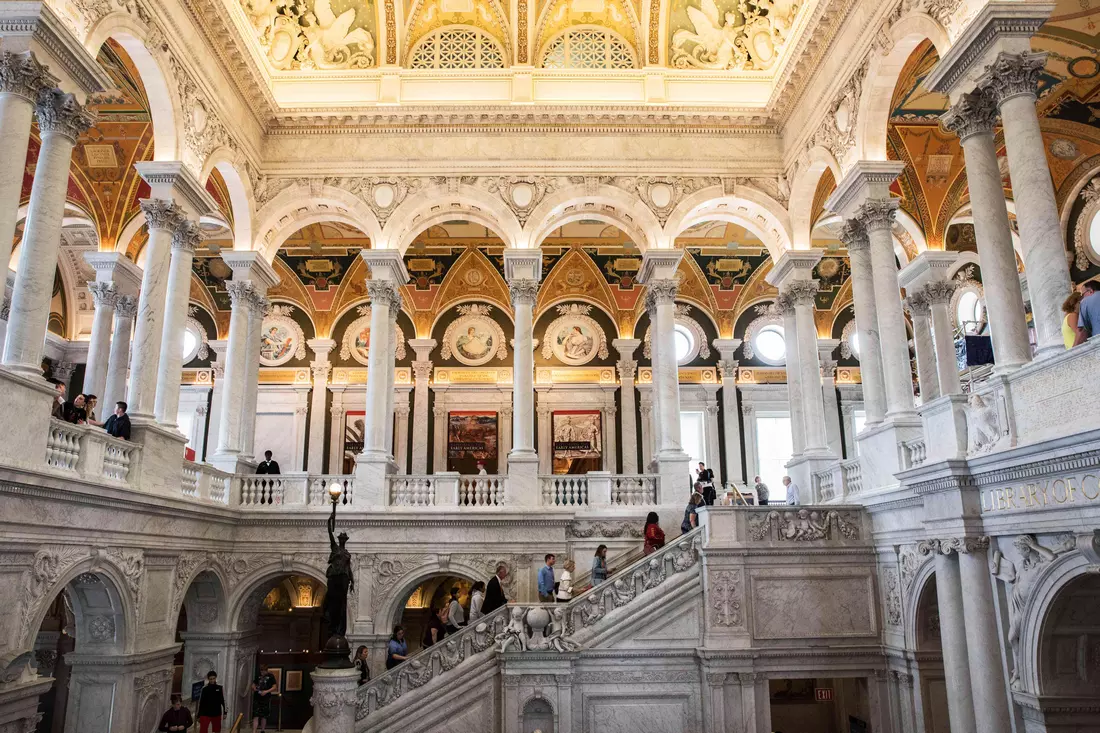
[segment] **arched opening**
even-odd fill
[[[943,667],[942,645],[936,583],[934,574],[929,573],[918,596],[915,618],[914,639],[917,651],[921,654],[920,670],[920,692],[926,729],[932,733],[950,733],[947,698],[947,683]]]
[[[552,706],[546,699],[539,697],[531,698],[524,706],[522,713],[522,733],[555,733],[555,718]]]
[[[423,580],[404,597],[396,622],[405,628],[410,653],[414,653],[430,645],[428,641],[434,638],[436,642],[448,633],[448,627],[462,628],[469,618],[472,585],[477,581],[459,575],[447,573],[433,575]],[[462,622],[458,623],[448,613],[453,590],[457,590],[457,599],[462,612]],[[440,610],[444,611],[443,618],[439,618]]]
[[[1042,697],[1081,698],[1095,701],[1100,698],[1100,666],[1096,665],[1100,644],[1100,576],[1090,574],[1076,577],[1059,590],[1044,617],[1041,629],[1038,652],[1040,693]],[[1082,712],[1079,721],[1083,723],[1093,723],[1095,718]],[[1058,725],[1070,725],[1075,721],[1059,716]]]

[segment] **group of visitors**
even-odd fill
[[[199,733],[220,733],[224,719],[228,716],[228,707],[226,703],[223,686],[217,683],[217,672],[211,669],[206,676],[206,681],[199,694],[197,709]],[[251,686],[253,695],[251,712],[253,733],[257,731],[266,731],[267,721],[271,714],[271,701],[273,696],[278,694],[278,685],[275,677],[269,670],[267,664],[260,662],[259,671]],[[185,732],[194,725],[191,710],[183,706],[181,696],[174,693],[171,697],[171,706],[163,715],[157,730],[168,733]]]
[[[1063,340],[1066,350],[1081,344],[1097,333],[1097,327],[1100,323],[1100,282],[1090,281],[1083,284],[1080,291],[1074,289],[1063,303],[1062,309],[1065,314],[1062,325]]]
[[[71,401],[66,401],[66,385],[58,380],[51,380],[56,391],[51,416],[56,419],[73,424],[102,426],[108,434],[121,439],[130,440],[131,434],[130,418],[127,414],[127,404],[121,401],[116,403],[114,413],[104,422],[97,421],[95,410],[98,399],[94,394],[79,394]]]

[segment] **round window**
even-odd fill
[[[771,364],[780,364],[785,362],[786,350],[784,331],[780,325],[769,325],[762,328],[753,339],[753,348],[756,354],[764,361]]]
[[[849,337],[849,347],[852,355],[858,359],[860,355],[858,336],[858,332],[853,330]]]
[[[1100,256],[1100,210],[1093,217],[1090,223],[1088,240],[1094,255]]]
[[[182,351],[183,355],[182,364],[186,365],[192,361],[196,356],[202,344],[201,335],[196,333],[193,327],[188,326],[183,333],[182,340]]]
[[[684,326],[677,324],[674,328],[674,341],[676,358],[679,365],[691,360],[694,357],[695,349],[694,339],[690,331]]]
[[[981,333],[984,323],[984,307],[977,293],[972,290],[967,290],[960,295],[957,302],[956,315],[957,325],[966,333],[972,335]]]

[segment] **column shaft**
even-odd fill
[[[912,320],[916,355],[916,363],[922,403],[927,403],[941,395],[938,371],[938,357],[933,336],[929,301],[924,292],[914,292],[905,299]]]
[[[967,590],[962,596],[970,675],[976,724],[978,733],[1001,733],[1012,728],[998,634],[998,624],[993,602],[992,580],[989,571],[987,538],[966,538],[964,542],[973,544],[969,552],[961,552],[958,557],[962,587]]]
[[[163,333],[161,343],[161,358],[159,366],[155,402],[155,412],[158,423],[173,428],[177,425],[183,352],[182,335],[186,328],[194,248],[201,240],[202,234],[196,222],[184,221],[173,234],[171,257],[168,280]]]
[[[166,305],[166,293],[169,276],[171,240],[175,230],[183,221],[183,210],[172,201],[159,199],[145,199],[140,202],[147,221],[149,236],[145,249],[145,259],[131,359],[131,373],[129,389],[130,415],[136,418],[152,418],[155,414],[155,401]]]
[[[255,290],[249,304],[245,350],[245,364],[243,394],[243,412],[241,426],[241,456],[247,460],[252,460],[255,456],[255,432],[258,401],[259,373],[259,354],[261,343],[263,321],[269,309],[269,304],[266,298]]]
[[[247,281],[229,281],[227,288],[232,302],[228,338],[227,357],[225,366],[224,387],[222,391],[221,413],[219,417],[218,446],[217,453],[222,456],[238,456],[241,452],[241,421],[245,395],[244,383],[247,360],[248,313],[252,294],[252,284]]]
[[[110,351],[104,389],[100,401],[100,419],[114,412],[115,402],[125,401],[127,376],[130,358],[132,327],[137,308],[136,298],[132,296],[118,296],[115,304],[113,333],[110,343]]]
[[[651,345],[653,356],[653,379],[657,409],[662,419],[657,424],[658,435],[657,458],[674,457],[682,453],[678,367],[675,355],[674,330],[675,324],[675,299],[677,284],[675,280],[653,280],[647,286],[647,297],[652,300],[647,305],[653,321],[651,332]]]
[[[792,457],[802,455],[806,449],[804,401],[802,395],[802,373],[799,360],[801,355],[798,345],[798,330],[793,305],[789,300],[782,298],[777,302],[778,309],[783,316],[786,345],[786,376],[792,436]]]
[[[323,473],[324,447],[327,399],[327,386],[331,367],[327,360],[327,352],[325,352],[326,361],[318,360],[312,364],[312,374],[313,378],[310,411],[307,470],[313,473]],[[335,441],[338,437],[334,431],[331,440]],[[335,469],[330,466],[330,472],[335,473]]]
[[[816,280],[806,281],[796,281],[789,284],[787,290],[795,300],[795,322],[797,333],[798,364],[804,410],[805,440],[805,451],[820,453],[828,450],[825,428],[823,395],[821,389],[821,375],[817,339],[817,331],[814,319],[814,298],[818,288]]]
[[[387,455],[396,456],[394,436],[395,432],[395,374],[396,352],[396,323],[397,313],[400,307],[400,303],[395,307],[390,309],[389,316],[389,326],[391,337],[389,348],[388,369],[386,373],[388,384],[386,395],[386,420],[385,424],[386,436],[385,444]],[[400,472],[404,473],[407,469],[402,467]]]
[[[968,659],[968,640],[964,623],[963,594],[958,557],[953,555],[937,554],[935,575],[940,623],[943,663],[946,682],[951,733],[977,733]]]
[[[637,366],[637,361],[625,359],[617,363],[620,380],[621,419],[622,433],[622,462],[624,474],[639,474],[637,414],[635,381]],[[614,431],[614,425],[605,426],[605,431]]]
[[[722,380],[721,404],[723,419],[723,440],[725,452],[725,481],[729,483],[746,484],[746,479],[743,466],[740,423],[736,388],[737,362],[730,360],[721,360],[718,365]]]
[[[842,430],[839,403],[835,381],[836,362],[831,359],[820,359],[822,374],[822,391],[827,446],[830,452],[838,459],[843,459],[843,447]]]
[[[407,395],[403,395],[403,403],[395,408],[394,460],[397,464],[399,474],[406,474],[408,470],[408,423],[410,411],[407,399]]]
[[[533,342],[533,306],[537,295],[538,281],[527,279],[515,279],[510,284],[511,295],[515,314],[515,324],[513,384],[513,436],[512,453],[532,456],[536,453],[534,443],[534,365]]]
[[[930,309],[931,315],[932,336],[935,346],[935,358],[939,384],[941,394],[961,394],[962,391],[955,351],[954,333],[948,308],[950,301],[950,293],[955,290],[951,283],[936,283],[927,287],[948,285],[943,293],[933,289]]]
[[[387,414],[387,390],[391,391],[389,375],[393,372],[390,344],[393,334],[390,324],[390,309],[399,307],[400,297],[396,286],[392,282],[371,280],[367,282],[371,303],[371,346],[368,356],[367,400],[364,430],[364,452],[379,461],[388,455],[386,448],[386,420],[392,420],[392,415]]]
[[[853,296],[853,305],[857,330],[857,337],[865,416],[868,426],[882,422],[886,409],[885,386],[878,329],[873,272],[866,230],[856,218],[846,221],[841,237],[848,248]]]
[[[414,384],[413,401],[412,472],[415,476],[427,474],[428,469],[429,382],[432,366],[431,362],[426,360],[418,360],[413,363]]]
[[[92,294],[95,309],[90,338],[83,388],[84,393],[102,398],[105,393],[111,341],[111,327],[118,295],[111,283],[101,282],[89,282],[88,287]],[[108,410],[108,414],[113,411],[113,406]],[[99,412],[104,412],[102,407]]]

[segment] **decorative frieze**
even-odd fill
[[[794,541],[798,542],[821,541],[851,541],[861,539],[860,518],[856,513],[844,511],[797,508],[795,509],[774,510],[767,513],[755,512],[749,521],[748,537],[754,541]]]

